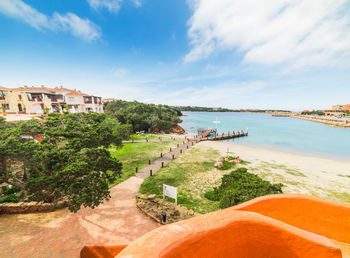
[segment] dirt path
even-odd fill
[[[0,215],[0,257],[78,257],[80,251],[84,245],[101,243],[117,245],[122,244],[127,244],[146,233],[160,226],[147,217],[138,210],[135,205],[135,196],[143,180],[136,177],[132,177],[127,180],[119,184],[111,189],[111,199],[98,207],[94,209],[84,208],[75,214],[71,213],[66,209],[59,210],[55,212],[13,215]]]

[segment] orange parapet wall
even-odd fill
[[[341,257],[349,252],[350,236],[350,208],[349,204],[308,196],[293,194],[280,194],[260,197],[236,206],[158,228],[131,243],[129,246],[118,249],[117,257],[232,257]],[[86,257],[111,257],[101,255],[101,252],[95,252],[93,246],[81,251],[90,251]]]
[[[328,237],[332,239],[350,244],[350,204],[320,198],[303,195],[293,194],[277,194],[275,195],[263,196],[233,207],[235,210],[250,211],[258,213],[275,219],[304,230]]]
[[[341,251],[333,242],[325,237],[308,232],[299,229],[278,221],[256,213],[239,211],[229,208],[162,227],[154,230],[133,242],[115,257],[230,257],[316,257],[320,258],[325,257],[341,257]]]

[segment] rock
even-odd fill
[[[154,128],[152,132],[153,133],[159,133],[160,130],[158,128]]]
[[[173,128],[172,129],[172,133],[179,134],[185,134],[185,131],[181,126],[177,125]]]
[[[154,200],[156,198],[156,194],[150,194],[152,195],[148,195],[147,198],[149,200]]]
[[[219,168],[223,167],[223,162],[218,162],[214,165],[217,167],[221,167]]]

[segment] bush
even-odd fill
[[[10,195],[18,192],[22,190],[18,187],[14,186],[13,186],[7,190],[7,195]]]
[[[220,202],[220,208],[226,208],[255,198],[261,196],[271,194],[275,194],[282,193],[282,188],[283,184],[272,184],[268,181],[263,180],[258,176],[254,174],[248,172],[246,168],[240,168],[233,171],[229,174],[223,176],[221,185],[215,188],[211,191],[205,192],[205,197],[210,200]]]
[[[0,199],[0,203],[18,203],[19,201],[18,196],[17,198],[16,194],[12,193],[14,194],[11,194],[5,197],[1,198]]]
[[[225,160],[223,162],[223,166],[221,167],[215,166],[216,169],[221,170],[227,170],[232,168],[237,164],[235,163],[231,163]]]

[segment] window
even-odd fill
[[[92,97],[84,97],[84,103],[91,104],[92,102]]]
[[[8,98],[8,93],[6,92],[0,91],[0,100],[4,100],[7,96]]]

